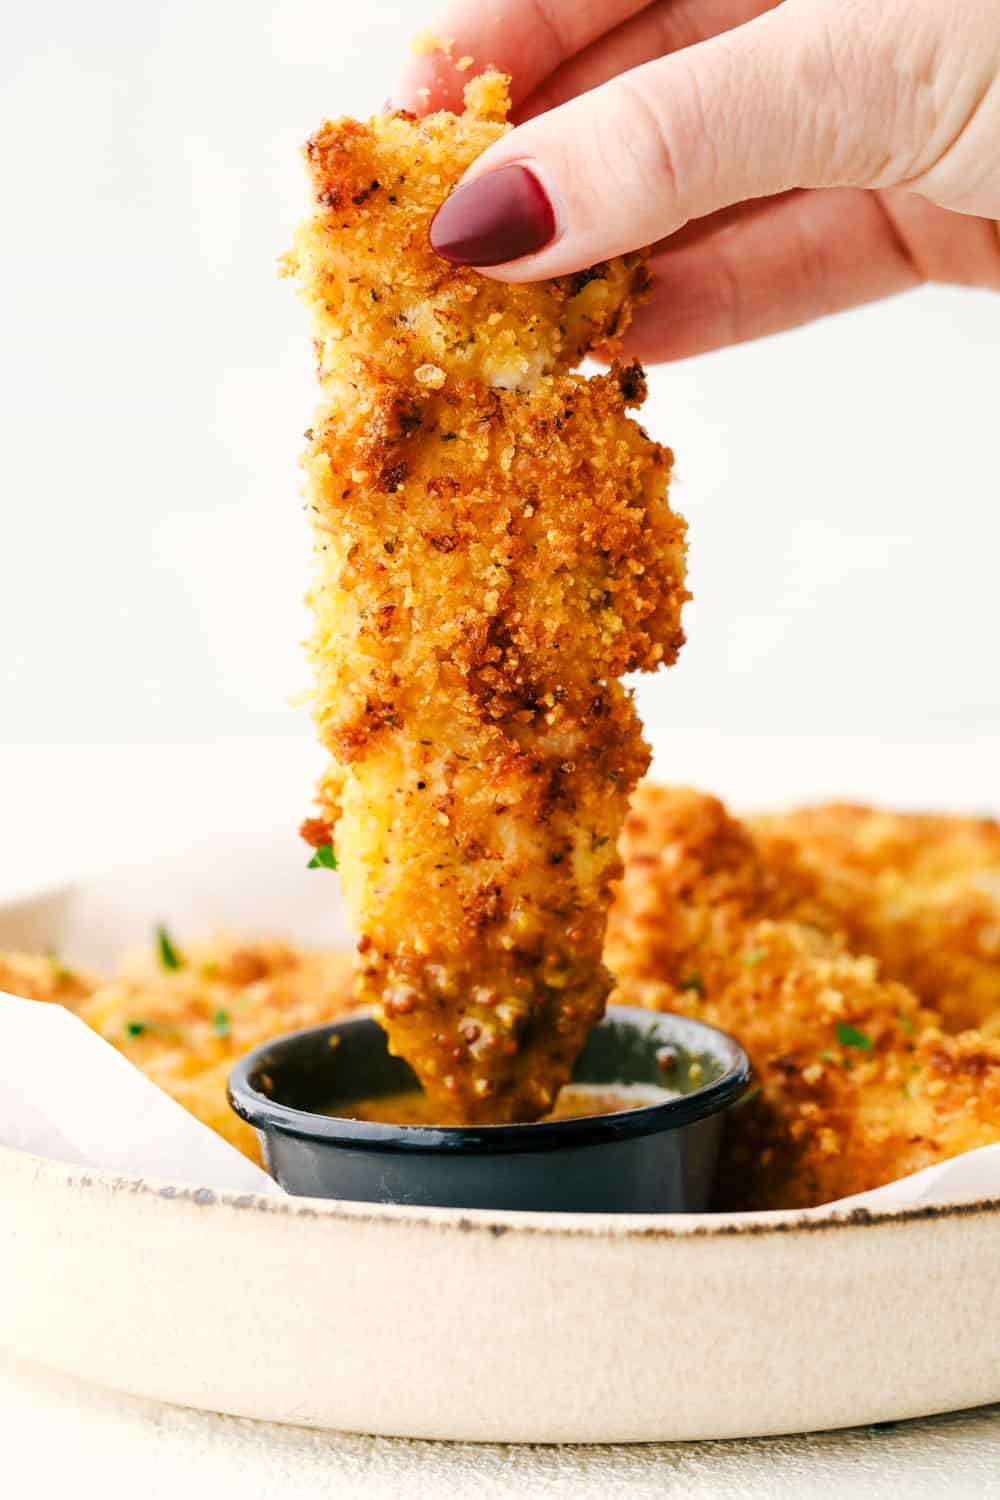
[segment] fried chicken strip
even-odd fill
[[[928,815],[902,815],[851,804],[833,804],[751,819],[748,825],[763,859],[787,889],[796,892],[801,909],[822,925],[843,930],[853,948],[877,956],[886,974],[904,982],[938,1012],[946,1031],[977,1027],[994,1034],[1000,1032],[1000,824],[992,820]]]
[[[634,253],[567,277],[520,286],[499,283],[443,261],[430,247],[427,231],[436,209],[479,154],[508,130],[509,95],[505,76],[488,72],[467,85],[465,114],[436,113],[419,120],[406,110],[375,117],[367,124],[344,118],[324,124],[307,143],[305,154],[317,211],[300,226],[283,269],[293,277],[311,315],[320,381],[350,379],[349,363],[360,351],[377,359],[386,376],[408,383],[433,383],[444,373],[501,388],[533,389],[542,376],[568,371],[594,347],[612,340],[627,328],[633,304],[648,295],[650,281],[643,256]]]
[[[643,786],[635,798],[623,839],[625,873],[609,926],[606,960],[618,978],[617,1000],[693,1015],[732,1033],[746,1046],[754,1066],[758,1091],[728,1120],[716,1206],[724,1208],[810,1207],[885,1183],[966,1150],[1000,1140],[1000,1044],[973,1032],[948,1037],[936,1017],[904,984],[881,978],[876,958],[852,954],[842,937],[795,918],[802,893],[786,886],[761,857],[748,830],[731,818],[716,799],[689,792]]]
[[[279,940],[257,941],[219,935],[179,948],[176,968],[165,967],[155,946],[130,954],[113,975],[97,976],[55,957],[0,950],[0,990],[39,1001],[61,1004],[75,1013],[181,1105],[255,1161],[261,1160],[255,1130],[233,1113],[227,1101],[227,1080],[234,1063],[250,1049],[286,1031],[326,1022],[349,1007],[352,999],[350,954],[342,952],[302,952]]]
[[[307,496],[316,542],[311,655],[316,679],[315,718],[333,763],[320,788],[319,839],[331,829],[347,900],[359,930],[357,987],[448,1122],[534,1119],[549,1108],[611,988],[601,957],[620,826],[648,755],[622,674],[671,662],[682,643],[684,527],[665,500],[672,458],[625,413],[646,395],[640,367],[620,367],[589,380],[566,371],[589,347],[622,329],[646,279],[634,256],[558,282],[513,288],[443,263],[426,244],[430,216],[476,154],[505,129],[506,86],[496,74],[470,84],[465,115],[391,116],[324,125],[307,150],[318,208],[299,234],[291,264],[315,317],[323,397],[306,456]]]

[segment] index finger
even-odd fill
[[[540,85],[555,69],[590,43],[646,8],[652,0],[490,0],[453,0],[431,29],[448,50],[424,50],[407,61],[391,97],[392,106],[423,114],[438,108],[461,110],[463,88],[470,77],[490,66],[512,75],[512,98],[515,105]]]

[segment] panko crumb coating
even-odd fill
[[[441,262],[426,242],[430,217],[474,157],[505,129],[506,82],[488,74],[466,88],[467,113],[417,119],[404,113],[324,126],[307,148],[317,210],[299,234],[291,265],[315,317],[323,400],[308,437],[306,494],[316,545],[311,655],[316,681],[314,716],[333,761],[308,831],[314,842],[334,841],[345,894],[358,929],[357,999],[372,1006],[446,1121],[495,1122],[536,1118],[547,1111],[604,1004],[611,983],[600,956],[627,797],[649,760],[623,674],[671,663],[683,642],[684,526],[666,501],[672,457],[626,414],[646,396],[641,368],[618,365],[591,380],[566,371],[590,347],[625,327],[632,298],[646,286],[642,260],[632,256],[560,281],[516,288]]]
[[[612,341],[628,327],[633,304],[649,293],[650,281],[643,255],[634,253],[572,275],[528,285],[506,285],[442,260],[430,247],[428,232],[434,213],[477,156],[508,131],[509,96],[506,76],[488,71],[465,87],[466,110],[460,117],[443,110],[420,119],[405,110],[377,116],[367,123],[343,118],[323,124],[304,148],[317,211],[301,225],[283,269],[295,278],[312,318],[320,380],[344,371],[353,356],[363,350],[376,358],[385,374],[410,383],[433,382],[441,373],[478,379],[493,387],[531,389],[541,376],[570,369],[592,348]]]
[[[1000,1034],[1000,825],[994,819],[891,812],[853,804],[834,803],[751,819],[748,824],[763,858],[805,909],[815,908],[817,919],[844,931],[853,948],[876,955],[886,974],[904,982],[939,1013],[942,1025],[950,1032],[973,1026]]]
[[[755,1090],[728,1118],[715,1206],[728,1209],[808,1207],[864,1191],[1000,1138],[1000,1043],[975,1031],[947,1036],[936,1013],[903,984],[882,977],[876,958],[851,952],[843,935],[796,918],[800,893],[762,859],[748,830],[728,815],[718,800],[690,791],[643,786],[635,799],[623,836],[625,873],[609,926],[606,959],[618,978],[617,1001],[692,1015],[732,1033],[746,1046],[755,1070]]]
[[[170,950],[173,967],[166,967],[157,944],[127,954],[113,974],[99,976],[55,956],[0,950],[0,990],[32,1000],[60,1004],[72,1011],[188,1111],[258,1163],[260,1159],[256,1131],[229,1108],[226,1083],[234,1063],[251,1049],[288,1030],[321,1024],[350,1008],[352,1001],[350,953],[298,951],[282,940],[259,940],[219,934]]]

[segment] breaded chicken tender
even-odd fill
[[[938,1012],[947,1031],[973,1027],[1000,1034],[1000,826],[994,820],[927,815],[903,815],[850,804],[833,804],[751,819],[748,825],[765,862],[816,922],[844,931],[853,948],[876,955],[887,975],[903,981]]]
[[[70,968],[55,953],[43,954],[0,950],[0,993],[7,993],[27,999],[59,1003],[71,1008],[90,994],[98,981],[94,976],[76,967]]]
[[[649,758],[622,674],[672,662],[683,640],[684,526],[666,502],[672,456],[626,415],[646,394],[639,366],[617,366],[590,381],[567,370],[588,348],[622,328],[646,274],[635,256],[553,283],[512,288],[442,262],[426,244],[429,217],[477,153],[505,129],[506,84],[495,74],[470,85],[466,115],[392,116],[324,126],[307,150],[318,207],[297,240],[292,266],[315,317],[324,398],[308,438],[306,494],[316,542],[311,653],[318,732],[333,758],[309,832],[315,842],[334,840],[347,902],[360,933],[356,997],[371,1005],[446,1121],[495,1122],[536,1118],[547,1111],[605,1003],[610,984],[601,956],[618,837],[629,795]]]
[[[372,355],[388,378],[433,385],[445,373],[502,388],[532,389],[542,375],[567,371],[594,347],[612,340],[629,326],[632,304],[648,294],[650,283],[643,256],[634,253],[573,275],[523,286],[505,285],[444,261],[431,249],[427,232],[435,211],[477,156],[509,130],[507,79],[489,72],[467,85],[465,114],[436,113],[419,120],[405,110],[376,117],[366,124],[346,118],[324,124],[307,144],[306,155],[317,211],[303,223],[283,267],[295,279],[312,316],[320,379],[345,372],[358,352]]]
[[[617,1001],[689,1014],[729,1031],[745,1044],[755,1069],[756,1091],[729,1115],[718,1189],[718,1208],[786,1208],[811,1206],[872,1188],[964,1151],[1000,1140],[1000,1043],[973,1032],[951,1037],[942,1033],[937,1015],[902,984],[881,977],[875,957],[851,954],[842,937],[795,918],[800,892],[788,888],[760,856],[749,833],[713,797],[643,786],[636,797],[623,836],[625,872],[609,926],[606,960],[618,978]]]
[[[235,1062],[250,1049],[288,1030],[324,1023],[352,1004],[352,956],[345,952],[302,952],[279,940],[255,941],[220,935],[170,951],[176,967],[165,967],[157,948],[142,949],[126,958],[115,974],[101,978],[53,957],[0,951],[0,989],[25,998],[61,1004],[75,1013],[193,1115],[257,1162],[260,1158],[255,1130],[229,1109],[226,1080]]]

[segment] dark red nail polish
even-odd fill
[[[441,256],[452,263],[475,266],[494,266],[538,252],[552,241],[556,232],[556,219],[550,200],[538,179],[530,169],[520,164],[512,164],[480,176],[459,186],[442,204],[431,223],[429,235],[432,248]]]

